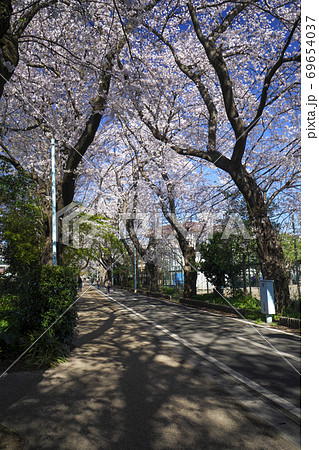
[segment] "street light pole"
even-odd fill
[[[56,175],[55,152],[55,140],[53,137],[51,140],[51,165],[52,173],[51,171],[52,177],[52,254],[53,266],[57,266],[57,230],[56,207]]]

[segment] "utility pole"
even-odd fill
[[[53,137],[51,140],[51,165],[52,173],[51,171],[52,177],[52,254],[53,266],[57,266],[57,230],[56,207],[56,174],[55,151],[55,140]]]

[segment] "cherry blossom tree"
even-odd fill
[[[100,160],[109,161],[105,171],[100,170],[90,182],[91,192],[97,200],[87,198],[85,202],[95,203],[98,211],[102,211],[120,223],[127,238],[124,242],[128,252],[133,259],[132,244],[144,262],[151,281],[152,289],[156,288],[163,260],[170,254],[184,269],[184,296],[195,295],[197,273],[195,259],[199,240],[211,230],[207,229],[208,216],[215,215],[216,202],[221,204],[222,195],[216,193],[217,189],[209,178],[209,172],[203,173],[201,162],[180,156],[154,140],[143,142],[144,134],[122,115],[120,122],[113,121],[112,125],[102,132],[97,141],[103,142],[104,155],[99,154]]]
[[[59,0],[29,1],[20,1],[19,3],[15,2],[15,9],[13,9],[11,0],[1,0],[0,3],[0,98],[1,98],[5,84],[10,80],[19,62],[19,42],[29,24],[41,10],[57,3]]]
[[[172,0],[81,2],[74,0],[66,2],[22,0],[11,5],[10,0],[1,0],[0,5],[3,10],[0,39],[0,71],[3,76],[1,107],[0,158],[10,163],[18,170],[24,170],[38,183],[40,196],[49,218],[50,198],[48,155],[48,143],[53,134],[56,139],[58,154],[58,209],[62,208],[73,200],[77,182],[79,191],[98,205],[106,182],[97,183],[98,195],[91,195],[91,182],[105,180],[125,193],[130,185],[127,207],[130,212],[136,200],[141,203],[154,195],[162,201],[163,209],[172,217],[176,200],[192,192],[186,189],[175,195],[179,187],[173,168],[177,161],[172,152],[184,158],[200,160],[203,171],[213,167],[220,184],[219,196],[227,188],[230,192],[239,191],[245,200],[254,235],[257,241],[264,278],[274,279],[278,311],[287,304],[289,294],[283,254],[276,231],[271,220],[271,207],[276,203],[288,215],[298,201],[300,167],[299,112],[300,18],[299,1],[267,0],[238,1]],[[117,127],[117,120],[126,125],[126,136],[132,135],[138,153],[143,149],[143,160],[138,162],[135,153],[133,166],[128,169],[128,154],[120,155],[128,145],[117,132],[111,145],[112,126]],[[107,202],[116,212],[121,196]],[[164,168],[161,164],[159,149],[166,154]],[[49,260],[50,238],[44,260]],[[118,149],[111,159],[112,146]],[[198,183],[194,189],[199,189],[206,190]],[[170,200],[170,190],[173,186],[174,195]],[[117,164],[121,169],[120,173],[114,169]],[[117,184],[119,174],[122,182]]]
[[[116,84],[116,72],[120,63],[119,55],[127,43],[127,37],[137,26],[139,18],[150,11],[158,1],[154,0],[141,4],[128,4],[122,1],[92,2],[83,3],[73,0],[41,8],[42,2],[16,4],[12,14],[9,3],[6,24],[8,33],[13,27],[13,21],[25,23],[20,8],[28,14],[35,8],[37,13],[25,28],[21,25],[18,37],[20,62],[17,68],[18,56],[14,62],[16,69],[11,71],[11,80],[6,86],[1,104],[2,125],[1,134],[1,159],[11,163],[16,169],[26,171],[39,185],[39,192],[48,218],[50,216],[48,156],[47,150],[50,137],[55,136],[58,152],[57,205],[59,210],[73,201],[75,191],[75,183],[85,154],[92,143],[102,122],[106,124],[112,114],[108,104],[110,96],[118,95]],[[47,224],[48,236],[44,261],[50,259],[50,219]],[[97,170],[93,164],[90,169]]]
[[[221,177],[230,179],[245,199],[257,244],[264,278],[274,280],[277,308],[279,312],[289,302],[289,293],[282,248],[268,212],[270,203],[276,198],[283,198],[285,191],[297,192],[299,180],[299,88],[300,47],[299,43],[300,21],[299,2],[295,1],[287,3],[277,0],[270,3],[258,0],[249,2],[205,2],[201,1],[171,2],[165,10],[157,8],[150,19],[144,21],[145,32],[143,48],[138,48],[139,54],[136,58],[136,83],[130,86],[132,102],[140,120],[152,134],[154,138],[168,146],[179,154],[196,157],[215,165]]]
[[[196,255],[199,243],[207,232],[207,221],[200,220],[204,214],[212,216],[213,203],[211,197],[209,204],[205,200],[207,190],[214,191],[213,186],[200,173],[194,162],[175,154],[170,150],[165,148],[157,148],[152,153],[149,147],[145,147],[142,140],[138,140],[135,145],[131,142],[135,156],[135,164],[142,178],[155,195],[165,220],[175,234],[180,249],[183,256],[184,284],[184,297],[189,298],[196,294],[197,273]],[[169,243],[163,234],[160,238]]]

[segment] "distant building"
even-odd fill
[[[2,252],[2,247],[0,243],[0,275],[4,273],[5,271],[9,266],[5,263],[4,258]]]
[[[2,264],[0,261],[0,276],[2,273],[3,275],[5,271],[9,266],[5,264]]]
[[[184,264],[184,259],[175,234],[170,224],[162,227],[162,246],[160,253],[162,254],[161,263],[163,271],[163,285],[166,286],[179,288],[183,288],[184,282],[184,272],[183,268]],[[208,237],[205,231],[205,223],[197,222],[185,222],[182,226],[187,234],[187,238],[191,245],[196,246],[201,242]],[[198,272],[197,277],[197,291],[200,293],[213,292],[213,285],[208,281],[203,273]],[[199,251],[197,253],[196,260],[199,261],[200,257]],[[215,227],[215,232],[220,230],[218,226],[218,230]]]

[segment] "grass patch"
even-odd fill
[[[179,299],[182,295],[183,293],[180,289],[176,289],[172,287],[161,287],[160,290],[163,294],[169,295],[175,300]]]
[[[260,305],[260,301],[256,298],[247,293],[246,295],[241,291],[237,291],[234,296],[226,299],[215,292],[214,293],[197,295],[193,297],[193,299],[203,301],[209,303],[213,303],[222,305],[231,306],[231,305],[236,308],[242,308],[246,310],[245,318],[256,322],[257,323],[265,323],[265,315],[261,312]],[[301,318],[301,302],[294,301],[288,308],[286,308],[283,315],[287,317],[296,318]],[[273,315],[273,323],[279,322],[279,315]]]
[[[244,295],[240,290],[232,297],[226,299],[226,297],[222,297],[216,293],[208,294],[197,295],[193,297],[194,299],[204,301],[209,303],[213,303],[230,306],[231,305],[237,308],[244,308],[249,309],[256,310],[260,309],[260,304],[259,300],[253,297],[249,294]]]
[[[67,360],[67,358],[70,354],[70,347],[64,343],[60,342],[51,334],[48,332],[37,341],[37,339],[42,335],[39,333],[30,333],[28,337],[28,345],[33,345],[29,351],[27,357],[27,364],[38,368],[45,367],[54,367],[61,363],[65,363]]]
[[[242,291],[237,291],[234,296],[228,298],[220,296],[218,293],[203,294],[194,296],[193,299],[206,302],[212,304],[216,304],[228,306],[232,306],[237,309],[241,308],[246,310],[245,318],[261,323],[265,321],[265,316],[261,313],[260,308],[260,301],[249,294],[244,295]]]

